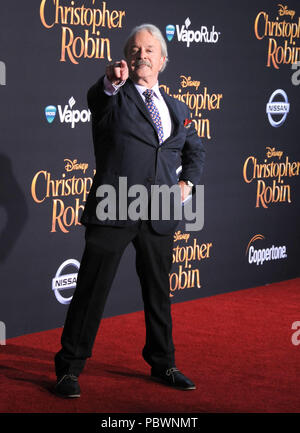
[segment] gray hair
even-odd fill
[[[161,73],[166,67],[167,63],[169,59],[168,58],[167,45],[165,40],[159,28],[151,24],[144,24],[134,27],[126,41],[124,48],[124,54],[126,58],[128,53],[129,45],[131,40],[137,33],[142,31],[145,30],[147,31],[160,42],[161,47],[161,51],[163,58],[165,55],[165,60],[163,65],[160,71]]]

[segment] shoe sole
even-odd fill
[[[53,392],[56,396],[67,399],[69,398],[73,399],[71,398],[78,398],[82,395],[81,394],[77,394],[65,395],[60,393],[54,389]]]
[[[185,387],[175,386],[167,382],[162,379],[152,376],[151,375],[151,379],[158,383],[163,384],[171,388],[179,390],[187,391],[196,390],[196,386],[195,385],[190,387]]]

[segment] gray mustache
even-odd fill
[[[135,65],[138,66],[145,65],[149,67],[153,66],[151,64],[151,63],[145,60],[139,60],[135,62]]]

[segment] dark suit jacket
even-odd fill
[[[136,221],[126,220],[110,220],[100,221],[96,215],[96,208],[100,199],[96,197],[96,191],[99,185],[110,184],[116,188],[118,206],[118,193],[119,177],[127,177],[128,188],[135,184],[143,185],[150,191],[152,185],[166,185],[171,186],[178,183],[177,168],[182,165],[181,179],[189,180],[195,185],[199,184],[204,161],[204,150],[202,142],[191,123],[189,128],[184,126],[185,119],[191,119],[188,107],[183,103],[169,96],[161,90],[162,95],[169,109],[172,121],[172,134],[160,147],[155,126],[144,102],[131,80],[127,80],[115,96],[107,96],[103,90],[103,77],[89,89],[87,97],[89,108],[92,114],[92,128],[96,166],[96,172],[81,220],[84,225],[91,224],[102,224],[120,226],[136,225]],[[155,231],[159,233],[171,233],[179,222],[172,219],[168,221],[152,221],[151,223]]]

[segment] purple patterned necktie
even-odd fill
[[[160,145],[163,142],[164,134],[160,115],[158,110],[154,103],[153,98],[153,90],[149,89],[148,89],[143,92],[143,94],[145,97],[145,103],[149,111],[155,125],[157,129],[159,141]]]

